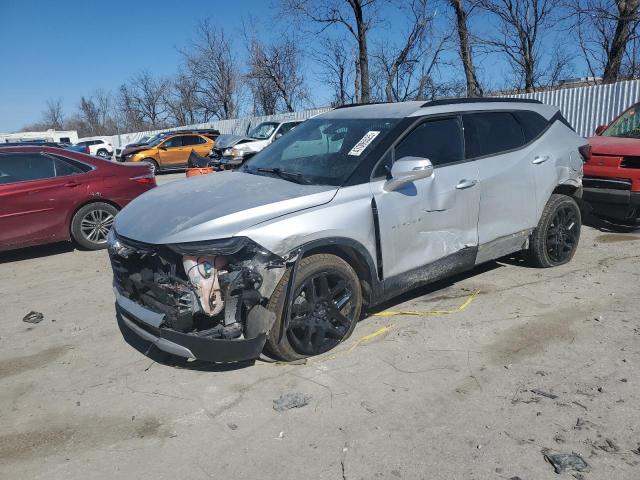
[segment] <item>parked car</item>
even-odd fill
[[[594,214],[614,225],[625,227],[640,227],[640,102],[629,108],[609,124],[598,127],[596,135],[588,139],[591,147],[591,155],[584,167],[584,199],[590,206]]]
[[[247,136],[231,135],[222,135],[217,139],[215,147],[211,155],[212,159],[211,166],[218,170],[233,169],[237,168],[254,155],[299,125],[303,121],[299,120],[292,120],[288,121],[272,121],[260,123],[259,125],[249,132]]]
[[[89,154],[89,149],[87,146],[83,146],[73,145],[69,143],[54,142],[44,141],[30,141],[28,142],[10,142],[0,143],[0,147],[25,146],[53,147],[83,153]]]
[[[21,146],[9,147],[1,146],[0,151],[0,251],[72,239],[83,248],[97,249],[106,247],[106,236],[117,212],[135,197],[155,186],[155,178],[146,165],[119,165],[88,155],[48,146]]]
[[[110,159],[113,154],[113,148],[112,144],[108,140],[101,138],[95,138],[93,139],[81,140],[74,145],[81,147],[88,147],[91,155],[99,156],[106,159]]]
[[[217,173],[168,184],[135,200],[118,215],[108,242],[121,325],[163,350],[183,357],[223,362],[256,358],[266,345],[268,354],[289,361],[329,351],[349,336],[366,309],[423,284],[474,268],[478,264],[521,251],[536,267],[551,267],[568,263],[579,245],[581,218],[576,199],[580,194],[585,140],[574,132],[556,108],[533,101],[474,99],[460,101],[413,102],[357,106],[337,109],[309,120],[247,162],[241,170]]]
[[[126,149],[122,153],[122,161],[133,162],[143,161],[152,165],[155,173],[162,170],[182,169],[186,167],[189,155],[193,151],[202,156],[208,156],[212,149],[219,134],[218,130],[182,130],[173,132],[164,132],[155,136],[145,145]]]

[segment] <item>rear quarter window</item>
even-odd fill
[[[528,143],[542,134],[549,126],[549,122],[539,114],[532,111],[523,110],[521,111],[514,111],[513,114],[521,125],[525,138],[525,142]]]
[[[522,127],[511,112],[483,112],[479,113],[472,113],[463,115],[464,131],[466,151],[466,158],[475,158],[498,154],[522,147],[526,142]]]

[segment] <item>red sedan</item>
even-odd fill
[[[105,247],[107,234],[118,211],[133,199],[156,185],[155,178],[147,164],[118,164],[80,153],[51,147],[35,146],[17,147],[0,147],[0,251],[68,240],[72,239],[82,247],[93,250]]]

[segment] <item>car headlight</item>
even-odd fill
[[[247,152],[246,151],[235,148],[226,149],[224,155],[236,158],[240,158],[244,157]]]
[[[248,237],[232,237],[228,238],[197,242],[182,243],[167,245],[173,250],[178,253],[185,255],[231,255],[237,253],[252,242]]]

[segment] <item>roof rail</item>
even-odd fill
[[[471,97],[467,98],[459,98],[435,100],[424,103],[421,107],[429,107],[454,104],[477,103],[524,103],[541,104],[542,102],[538,100],[532,99],[508,97]]]
[[[362,106],[372,105],[385,104],[394,103],[392,102],[366,102],[362,103],[356,103],[341,105],[334,108],[336,109],[340,109],[353,107]]]

